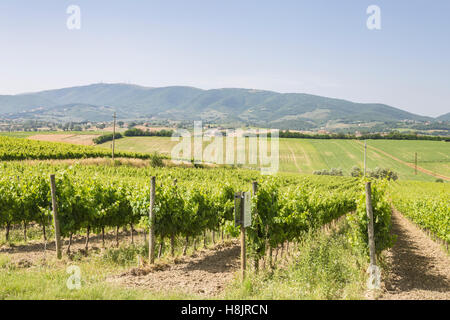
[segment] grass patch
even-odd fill
[[[179,292],[178,288],[168,288],[163,292],[150,291],[144,288],[130,288],[114,282],[107,281],[107,279],[121,274],[140,265],[137,257],[141,257],[141,264],[148,256],[148,245],[141,242],[134,244],[124,242],[118,248],[110,247],[103,251],[90,249],[88,257],[82,251],[74,252],[70,257],[64,254],[60,262],[52,255],[47,256],[47,259],[39,259],[26,266],[20,264],[20,259],[9,254],[0,254],[0,300],[32,300],[36,299],[53,300],[138,300],[206,299],[205,297]],[[67,286],[67,282],[71,274],[67,273],[68,266],[76,266],[80,268],[81,274],[81,288],[77,290],[70,290]],[[161,263],[173,263],[173,259],[170,255],[169,239],[166,239],[162,258],[157,260]],[[177,239],[177,245],[176,255],[180,256],[182,249],[182,239]],[[192,246],[188,251],[188,256],[193,251]],[[198,243],[199,251],[202,245]]]
[[[106,263],[111,263],[115,264],[119,266],[129,266],[138,264],[137,259],[142,256],[145,260],[148,255],[148,245],[122,245],[118,248],[110,248],[105,251],[103,258]]]
[[[160,294],[162,293],[153,293],[146,290],[120,287],[104,282],[102,278],[95,275],[87,264],[81,265],[82,274],[81,287],[79,290],[70,290],[66,284],[70,275],[63,270],[47,269],[43,267],[30,271],[28,270],[14,270],[0,273],[0,299],[27,299],[58,300],[67,299],[76,300],[80,299],[87,300],[133,300],[184,299],[189,298],[181,294],[173,293]]]
[[[311,300],[364,299],[367,277],[365,272],[366,268],[365,258],[351,248],[343,232],[336,232],[331,235],[327,235],[323,233],[307,234],[301,242],[291,261],[284,267],[276,269],[272,272],[266,271],[259,274],[251,273],[242,285],[239,281],[234,282],[227,290],[223,296],[227,299],[288,299]]]
[[[197,297],[173,291],[161,292],[152,292],[148,290],[137,288],[130,288],[105,281],[109,276],[116,275],[126,270],[126,268],[106,262],[101,255],[93,255],[77,261],[69,261],[66,256],[62,261],[51,260],[28,268],[18,268],[11,261],[8,255],[4,254],[0,256],[0,300],[34,300],[38,299],[45,300],[160,300],[183,299],[193,299]],[[67,273],[67,267],[72,265],[79,267],[81,272],[81,288],[72,290],[68,288],[67,282],[71,274]]]

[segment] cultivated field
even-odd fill
[[[375,140],[371,141],[370,145],[383,151],[397,158],[410,164],[414,164],[415,154],[417,151],[418,166],[431,171],[450,177],[450,142],[426,141],[403,141],[379,140]]]
[[[401,180],[434,181],[438,178],[446,180],[450,179],[450,143],[437,141],[379,140],[368,140],[367,166],[370,170],[378,167],[389,168],[398,173]],[[347,176],[353,166],[363,167],[363,162],[364,149],[361,141],[332,139],[333,140],[307,139],[280,139],[280,171],[294,173],[312,174],[315,170],[338,168],[342,169]],[[169,156],[172,149],[178,142],[168,137],[126,137],[116,141],[116,150],[143,153],[152,153],[156,152]],[[0,135],[27,138],[33,140],[51,141],[85,145],[93,145],[92,139],[107,131],[97,131],[93,132],[60,132],[56,134],[52,132],[42,132],[38,134],[30,132],[4,133]],[[414,160],[417,151],[418,171],[415,175]],[[99,147],[111,149],[111,141],[98,146]],[[210,143],[204,142],[204,148]],[[247,167],[257,167],[251,165]]]
[[[399,178],[403,180],[435,181],[437,177],[420,171],[416,175],[414,169],[404,163],[414,164],[414,153],[418,152],[418,166],[428,170],[435,174],[450,177],[450,143],[431,141],[412,141],[368,140],[367,167],[372,170],[377,167],[390,168],[399,174]],[[292,139],[280,139],[280,171],[287,172],[309,174],[316,170],[340,168],[348,175],[353,166],[364,167],[364,148],[360,141],[346,140]],[[116,145],[117,150],[147,153],[156,151],[163,154],[169,155],[173,147],[178,143],[166,137],[131,137],[117,140]],[[107,142],[102,147],[110,147],[111,142]]]
[[[100,135],[88,135],[66,134],[39,134],[37,135],[33,135],[28,137],[28,139],[33,140],[41,141],[60,142],[75,144],[82,145],[94,145],[93,139],[97,138]]]

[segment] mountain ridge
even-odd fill
[[[447,113],[442,115],[441,115],[436,118],[439,121],[450,121],[450,112]]]
[[[435,121],[435,118],[418,115],[382,103],[357,103],[352,101],[302,93],[280,93],[275,91],[239,88],[223,88],[206,90],[187,86],[147,87],[132,84],[114,83],[116,84],[97,83],[88,85],[49,90],[13,95],[0,95],[0,116],[7,118],[40,118],[53,115],[54,119],[71,117],[87,121],[106,121],[111,119],[111,112],[115,111],[124,119],[137,119],[150,118],[180,120],[202,120],[219,123],[240,122],[253,125],[295,129],[306,129],[323,125],[331,122],[352,123],[356,122],[397,121],[407,120],[416,121]],[[65,117],[63,110],[70,111]]]

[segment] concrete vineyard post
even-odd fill
[[[241,281],[244,281],[245,277],[246,265],[246,240],[244,218],[244,207],[245,201],[244,197],[245,197],[244,192],[237,192],[235,195],[235,226],[240,226],[240,231],[241,261]]]
[[[370,258],[370,264],[372,265],[376,265],[376,254],[375,249],[374,230],[373,211],[371,195],[371,182],[367,182],[365,186],[366,192],[366,210],[368,218],[368,238],[369,242]]]
[[[242,264],[242,280],[246,279],[245,278],[246,268],[247,263],[246,244],[246,228],[251,226],[251,193],[247,192],[243,192],[241,195],[240,216],[241,232],[241,244],[242,248],[241,252]]]
[[[155,197],[155,186],[156,188],[155,182],[156,178],[153,176],[151,179],[150,200],[149,221],[150,225],[149,236],[149,263],[152,264],[154,263],[155,241],[155,233],[154,229],[155,217],[154,211]]]
[[[55,175],[51,174],[53,175],[50,175],[51,186],[52,206],[52,210],[54,222],[55,234],[55,242],[56,246],[57,258],[60,259],[62,258],[62,252],[61,243],[60,228],[57,209],[56,187],[55,179]]]
[[[258,184],[255,180],[252,184],[253,197],[257,195]],[[254,262],[254,268],[256,273],[258,273],[259,269],[259,256],[256,256]]]
[[[241,276],[243,282],[245,278],[246,266],[246,245],[245,232],[245,228],[243,224],[241,224],[241,233],[240,237],[241,247]],[[243,206],[241,206],[241,216],[243,219],[243,209],[242,211]]]

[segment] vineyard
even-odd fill
[[[448,184],[425,183],[409,182],[393,183],[390,191],[395,208],[422,228],[441,240],[448,246],[450,243],[450,189]]]
[[[275,319],[292,305],[295,316],[307,315],[303,306],[314,300],[313,314],[321,314],[320,300],[334,313],[349,300],[450,300],[450,42],[450,0],[412,1],[213,1],[0,1],[0,24],[3,28],[2,75],[0,98],[0,300],[82,300],[103,301],[142,300],[148,317],[161,313],[169,319]],[[47,308],[45,314],[65,315]],[[23,311],[12,306],[3,310]]]
[[[111,151],[105,148],[98,148],[94,147],[51,142],[35,141],[24,139],[8,137],[0,137],[0,160],[6,161],[17,160],[36,160],[59,159],[75,159],[90,158],[111,157]],[[132,152],[117,152],[115,157],[149,159],[152,155]]]
[[[258,193],[253,197],[253,224],[248,230],[250,252],[256,258],[263,258],[267,247],[275,248],[286,242],[298,241],[305,232],[317,229],[350,212],[357,211],[363,213],[356,216],[360,224],[365,218],[365,208],[358,208],[358,200],[362,182],[353,178],[330,179],[323,177],[306,177],[284,176],[265,178],[251,171],[223,169],[210,170],[194,169],[157,169],[145,170],[129,167],[56,166],[44,165],[31,166],[15,163],[0,166],[0,224],[6,228],[6,238],[12,225],[39,224],[43,230],[52,226],[51,201],[49,174],[56,171],[56,189],[62,236],[71,238],[75,234],[104,233],[105,228],[118,230],[125,226],[148,229],[150,197],[149,181],[152,174],[157,177],[155,212],[155,232],[162,244],[167,237],[174,244],[174,238],[186,239],[186,243],[211,231],[237,235],[239,230],[234,226],[234,193],[241,190],[250,190],[252,181],[259,181]],[[374,198],[381,214],[385,208],[380,205],[386,199]],[[361,235],[365,234],[366,224],[361,226]]]
[[[143,242],[143,247],[137,247],[135,235],[137,231],[147,239],[150,232],[151,178],[156,177],[154,204],[154,231],[157,247],[153,257],[160,263],[171,256],[174,267],[180,257],[196,251],[202,240],[204,249],[208,240],[214,245],[228,239],[237,239],[241,228],[235,226],[235,192],[251,192],[251,225],[246,229],[247,255],[251,259],[250,270],[257,272],[261,265],[276,268],[277,257],[296,250],[310,277],[320,277],[320,267],[332,269],[331,278],[336,273],[345,275],[330,293],[322,293],[319,297],[340,297],[339,288],[347,286],[348,281],[361,282],[359,276],[361,268],[369,263],[369,248],[367,208],[365,184],[368,180],[364,178],[320,176],[282,173],[272,176],[263,176],[258,171],[232,168],[136,167],[132,165],[103,164],[99,165],[38,162],[4,161],[0,165],[0,228],[4,231],[0,243],[12,244],[11,232],[23,231],[22,239],[26,248],[32,231],[40,230],[39,234],[47,241],[52,242],[54,227],[50,175],[55,174],[56,197],[61,235],[64,240],[65,259],[73,260],[80,250],[80,239],[83,239],[82,251],[87,263],[95,258],[99,241],[104,249],[103,258],[110,265],[111,261],[132,261],[139,254],[148,259],[148,240]],[[417,225],[448,245],[450,231],[448,183],[397,182],[372,179],[371,197],[374,219],[374,234],[376,257],[383,257],[385,250],[395,245],[395,238],[392,234],[392,207],[401,212]],[[28,159],[33,154],[38,159],[55,156],[59,147],[64,150],[65,145],[57,144],[50,150],[38,145],[43,148],[26,149]],[[313,245],[312,234],[321,234],[338,222],[340,226],[335,236],[328,236],[319,244]],[[324,283],[336,281],[324,276]],[[131,232],[131,246],[126,238]],[[290,275],[285,274],[279,278],[279,282]],[[311,269],[317,262],[319,269]],[[260,291],[264,291],[264,285],[260,285]],[[104,245],[109,240],[110,248]],[[122,253],[126,257],[116,258]]]

